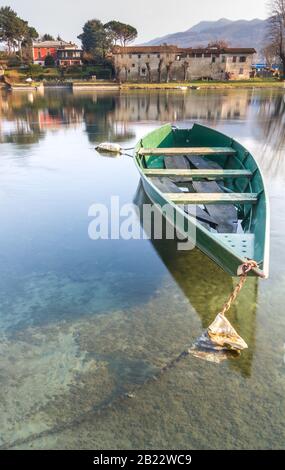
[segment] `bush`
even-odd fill
[[[60,73],[58,69],[56,68],[45,68],[43,72],[45,78],[55,78],[60,76]]]
[[[42,73],[43,70],[41,65],[37,64],[30,64],[28,69],[29,73],[35,73],[33,74]]]
[[[82,70],[82,67],[80,66],[70,66],[66,69],[66,73],[69,74],[81,74]]]
[[[21,61],[19,57],[17,55],[13,55],[8,58],[8,67],[19,67],[21,65]]]
[[[5,75],[8,79],[10,81],[13,83],[15,82],[19,82],[20,78],[20,75],[18,71],[16,70],[10,70],[5,72]]]

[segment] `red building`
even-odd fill
[[[33,43],[33,61],[35,64],[44,65],[47,56],[52,56],[55,62],[55,64],[60,66],[65,65],[82,65],[82,51],[75,46],[77,45],[63,41],[38,41]]]

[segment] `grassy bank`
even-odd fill
[[[121,89],[175,89],[182,87],[186,87],[191,88],[199,87],[202,89],[221,89],[228,88],[226,89],[237,88],[285,88],[285,81],[281,81],[274,79],[249,79],[251,80],[229,81],[222,82],[220,81],[201,81],[185,82],[177,83],[179,82],[163,83],[122,83]]]
[[[26,78],[31,78],[35,81],[76,80],[90,80],[94,76],[101,80],[111,80],[112,76],[112,72],[109,67],[101,66],[73,66],[64,68],[52,67],[44,67],[34,64],[32,64],[24,68],[19,67],[7,68],[5,71],[5,75],[11,82],[25,82]]]

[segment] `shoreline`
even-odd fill
[[[68,88],[79,91],[108,91],[149,90],[164,90],[181,91],[185,92],[189,91],[229,89],[252,89],[256,88],[263,89],[285,89],[285,81],[271,81],[253,80],[251,81],[214,82],[210,82],[164,83],[124,83],[120,84],[113,82],[77,82],[77,81],[58,84],[58,85],[54,83],[50,85],[38,82],[33,85],[29,84],[17,83],[10,84],[12,91],[22,90],[32,90],[54,88]]]

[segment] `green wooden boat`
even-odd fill
[[[259,268],[253,269],[250,275],[268,278],[269,272],[269,204],[261,172],[253,156],[241,145],[233,139],[221,133],[207,127],[195,124],[191,129],[179,129],[167,124],[150,133],[140,140],[135,149],[135,161],[141,176],[144,188],[152,202],[164,212],[165,205],[170,204],[173,210],[167,213],[173,214],[171,222],[180,232],[184,233],[187,226],[190,234],[196,229],[196,243],[199,249],[207,255],[232,276],[236,276],[240,265],[250,258],[259,263]]]

